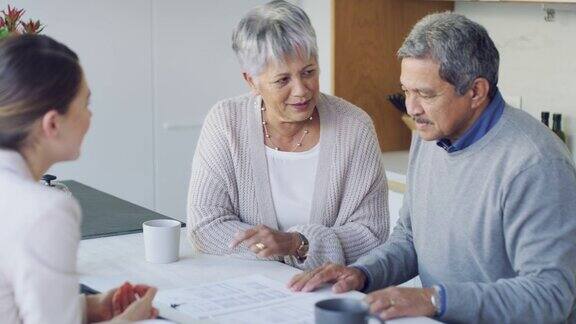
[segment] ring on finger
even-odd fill
[[[396,303],[394,299],[389,299],[389,307],[393,307],[397,304]]]
[[[265,244],[261,243],[263,242],[259,242],[255,244],[255,247],[259,249],[260,250],[264,250],[266,248]]]

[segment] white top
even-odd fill
[[[34,180],[22,156],[14,151],[0,149],[0,321],[4,324],[33,323],[81,323],[84,319],[84,297],[78,294],[79,289],[76,271],[76,261],[80,232],[81,216],[79,206],[72,197],[56,189],[45,187]]]
[[[279,229],[285,231],[293,226],[307,224],[309,223],[313,195],[320,148],[320,142],[310,150],[303,152],[288,152],[280,151],[267,147],[266,153],[271,191]]]

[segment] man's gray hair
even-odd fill
[[[283,62],[288,58],[298,56],[308,59],[312,57],[318,58],[316,36],[309,18],[301,8],[285,1],[273,1],[254,8],[244,16],[233,31],[232,40],[232,46],[243,70],[254,76],[259,75],[270,62]]]
[[[458,94],[462,95],[471,88],[473,81],[478,77],[484,78],[490,83],[489,97],[493,98],[497,90],[499,62],[499,53],[484,27],[462,15],[449,12],[430,14],[422,19],[414,26],[397,53],[399,58],[415,58],[419,59],[430,58],[439,63],[440,67],[439,73],[441,78],[454,86]]]

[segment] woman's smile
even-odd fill
[[[312,99],[308,99],[308,100],[298,103],[287,103],[286,105],[293,107],[295,110],[302,111],[308,110],[308,106]]]

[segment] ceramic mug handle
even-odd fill
[[[381,324],[385,324],[385,321],[380,318],[381,317],[374,315],[370,314],[366,316],[366,320],[369,321],[370,319],[374,319],[375,320],[379,323]]]

